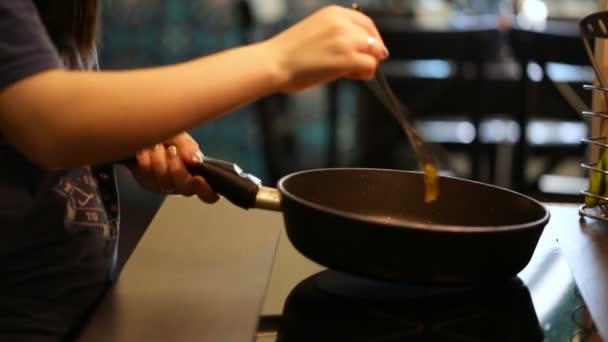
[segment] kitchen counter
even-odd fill
[[[118,342],[151,341],[250,341],[255,333],[259,313],[263,300],[282,223],[281,214],[259,211],[246,211],[236,207],[223,199],[213,206],[202,203],[195,197],[168,196],[165,200],[137,247],[126,264],[116,284],[106,296],[83,330],[79,340],[84,342],[107,341]]]
[[[551,228],[557,239],[562,252],[566,259],[582,296],[594,321],[600,335],[604,340],[608,340],[608,222],[585,218],[580,218],[578,214],[578,205],[551,205]]]
[[[168,197],[164,203],[124,269],[116,285],[100,305],[81,335],[80,341],[250,341],[255,338],[258,322],[267,333],[258,333],[257,341],[274,341],[285,301],[294,288],[305,279],[325,269],[297,253],[283,233],[282,214],[258,210],[243,211],[224,200],[213,206],[204,205],[192,198]],[[585,312],[581,296],[585,300],[600,332],[606,336],[606,293],[608,264],[607,245],[594,237],[606,238],[603,225],[584,220],[579,221],[578,206],[548,204],[552,217],[542,236],[531,262],[518,276],[524,282],[534,304],[534,310],[546,341],[562,341],[581,331],[581,323],[571,318]]]

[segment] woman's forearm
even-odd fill
[[[227,51],[173,66],[119,72],[71,72],[58,70],[41,73],[17,83],[0,95],[0,128],[3,134],[33,160],[49,167],[66,167],[85,164],[105,162],[127,156],[142,148],[209,121],[221,114],[260,97],[279,90],[284,78],[279,67],[266,55],[268,49],[261,43]]]

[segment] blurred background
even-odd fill
[[[391,53],[391,58],[381,66],[419,131],[431,144],[442,173],[491,183],[517,190],[543,200],[582,202],[577,192],[586,187],[585,172],[578,166],[588,153],[579,140],[588,134],[588,124],[580,114],[590,107],[591,93],[582,89],[582,85],[593,82],[593,75],[578,32],[578,19],[597,10],[597,0],[360,0],[359,6],[376,21]],[[409,170],[418,168],[406,138],[364,82],[341,81],[295,94],[278,94],[259,100],[192,132],[207,155],[233,161],[270,184],[289,172],[310,168],[345,166],[383,167]],[[102,69],[140,68],[174,63],[267,38],[321,7],[330,4],[350,6],[351,1],[299,0],[106,0],[103,4],[103,33],[100,52]],[[161,197],[136,192],[128,196],[146,196],[160,201]],[[134,186],[125,178],[126,186]]]

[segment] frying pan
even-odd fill
[[[191,172],[202,175],[215,191],[243,209],[256,208],[281,211],[289,240],[300,253],[312,260],[331,269],[360,276],[391,281],[453,285],[498,281],[514,277],[529,261],[544,227],[549,219],[549,212],[542,204],[531,198],[509,190],[486,184],[463,179],[439,176],[440,197],[430,205],[424,202],[424,176],[422,172],[360,168],[335,168],[306,170],[287,175],[279,180],[276,188],[262,186],[257,178],[242,171],[236,164],[206,157],[202,166],[192,168]]]

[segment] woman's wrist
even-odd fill
[[[285,62],[283,49],[279,45],[274,39],[269,39],[249,46],[257,51],[252,54],[252,58],[258,58],[258,62],[256,64],[263,72],[266,85],[264,86],[268,88],[269,93],[284,92],[287,87],[291,78],[288,66]]]

